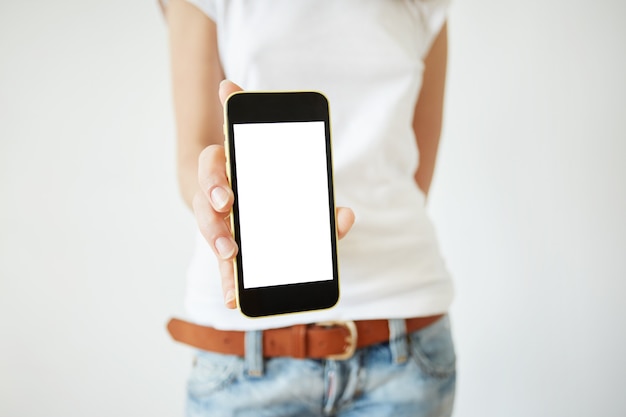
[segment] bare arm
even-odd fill
[[[193,209],[200,231],[217,256],[225,305],[229,308],[236,308],[233,268],[233,259],[238,249],[230,231],[228,218],[234,199],[226,174],[224,146],[222,104],[231,93],[242,89],[231,82],[221,82],[224,78],[217,47],[217,29],[215,23],[194,6],[183,0],[172,0],[166,11],[169,27],[175,115],[177,124],[177,151],[179,184],[182,196],[189,207]],[[337,208],[338,237],[342,238],[354,223],[354,215],[350,209]]]
[[[445,23],[424,61],[425,66],[421,91],[414,112],[413,126],[419,151],[419,167],[415,174],[415,180],[424,194],[428,195],[433,176],[441,131],[442,125],[443,108],[447,61],[447,27]]]
[[[167,9],[167,18],[169,29],[174,106],[177,129],[177,159],[179,187],[183,198],[187,205],[191,208],[194,196],[199,189],[198,182],[198,158],[202,150],[212,144],[223,145],[222,120],[222,108],[218,94],[219,83],[224,77],[218,54],[216,27],[215,23],[194,6],[183,0],[171,0]]]
[[[219,90],[221,81],[224,77],[219,58],[217,44],[217,29],[215,23],[194,6],[183,0],[172,0],[166,11],[169,30],[174,107],[177,129],[177,161],[180,192],[185,202],[194,212],[200,230],[217,257],[221,276],[224,300],[227,307],[234,308],[235,302],[232,259],[236,255],[237,247],[228,228],[227,218],[233,198],[225,173],[225,157],[223,145],[223,118]],[[228,94],[222,90],[222,95]]]

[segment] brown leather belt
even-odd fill
[[[263,357],[283,357],[345,360],[353,355],[356,349],[388,341],[390,334],[387,320],[375,320],[327,322],[305,325],[297,325],[263,331]],[[167,326],[169,332],[174,340],[203,350],[230,355],[244,356],[245,348],[244,343],[245,331],[225,331],[198,325],[178,319],[171,319]],[[430,316],[406,319],[407,334],[424,328],[440,319],[443,315]]]

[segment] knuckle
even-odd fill
[[[219,167],[214,167],[210,169],[204,169],[200,168],[198,175],[199,185],[200,183],[201,188],[207,192],[212,188],[217,185],[225,188],[230,186],[229,185],[226,178],[225,168],[223,166]]]
[[[204,237],[209,241],[213,239],[215,235],[221,231],[221,223],[223,222],[211,207],[203,193],[197,192],[194,196],[192,203],[193,208],[197,223],[200,230]]]
[[[234,288],[234,282],[232,265],[232,261],[221,261],[219,264],[219,269],[221,278],[221,282],[223,290]]]
[[[212,144],[207,146],[200,152],[199,159],[204,161],[205,160],[211,160],[222,155],[224,155],[224,148],[222,145]]]
[[[198,212],[201,208],[201,206],[203,202],[202,200],[207,198],[200,192],[198,190],[194,195],[192,199],[192,207],[194,211],[194,213],[198,214]]]
[[[213,171],[219,168],[224,163],[220,163],[225,160],[224,147],[220,145],[213,144],[206,147],[202,150],[199,156],[198,162],[201,169],[208,172]]]

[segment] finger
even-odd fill
[[[241,87],[229,80],[224,80],[220,83],[219,90],[219,94],[220,100],[223,105],[231,94],[240,91],[244,91]]]
[[[194,197],[192,204],[198,226],[200,231],[213,250],[217,257],[224,260],[231,260],[236,254],[238,249],[223,215],[214,211],[204,194],[198,192]]]
[[[210,145],[204,149],[200,154],[198,162],[198,180],[201,188],[214,210],[221,213],[226,213],[230,211],[232,204],[234,200],[234,196],[226,175],[226,161],[224,147],[220,145]]]
[[[336,207],[336,217],[338,238],[341,239],[347,234],[353,225],[355,221],[355,217],[354,213],[350,208],[342,207]]]
[[[237,306],[235,294],[234,274],[234,270],[233,261],[232,260],[228,261],[219,261],[219,269],[221,277],[222,291],[223,291],[224,303],[227,308],[233,309]]]

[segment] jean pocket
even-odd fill
[[[431,376],[441,378],[445,378],[453,374],[456,368],[456,356],[448,316],[445,316],[433,324],[410,335],[411,351],[412,356],[422,371]]]
[[[241,358],[235,356],[225,355],[202,351],[199,351],[196,355],[193,368],[187,382],[187,390],[190,397],[199,400],[207,397],[229,386],[236,381],[243,368],[243,362]]]

